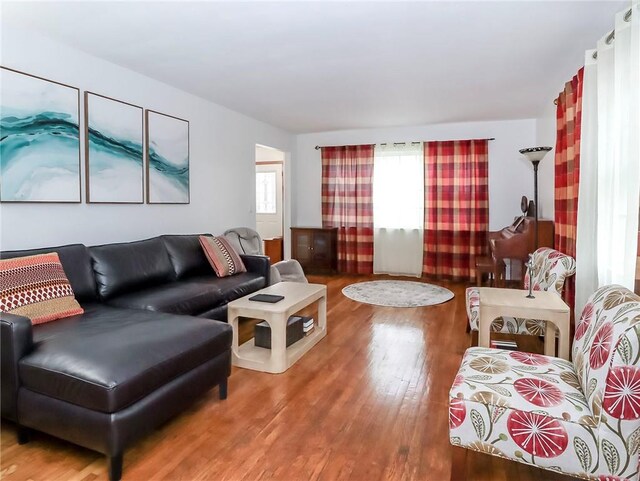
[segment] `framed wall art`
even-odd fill
[[[85,129],[86,197],[88,203],[144,203],[143,160],[143,108],[131,104],[90,92],[85,92]]]
[[[79,89],[74,87],[0,66],[0,202],[52,202],[77,203],[81,201],[80,184],[79,96]]]
[[[182,119],[150,110],[146,110],[147,180],[147,202],[151,204],[188,204],[190,200],[189,181],[189,122]]]

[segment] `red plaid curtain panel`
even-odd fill
[[[555,249],[575,258],[576,254],[576,240],[580,161],[581,116],[582,106],[583,78],[584,70],[582,67],[573,79],[565,84],[565,89],[558,97],[556,114],[557,122],[557,133],[555,155],[555,187],[554,191],[555,217]],[[573,276],[566,280],[564,294],[565,301],[573,308],[575,293],[575,280]]]
[[[488,140],[462,140],[458,141],[428,142],[424,145],[425,172],[425,220],[423,273],[428,276],[461,281],[475,280],[475,257],[484,254],[486,250],[488,223]]]
[[[373,212],[372,195],[374,152],[374,145],[326,147],[321,149],[322,157],[322,219],[323,227],[338,227],[337,249],[338,267],[339,272],[357,274],[369,274],[373,272]]]

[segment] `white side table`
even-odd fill
[[[490,347],[490,331],[492,322],[498,317],[507,316],[518,318],[534,319],[546,321],[545,340],[545,355],[555,356],[555,348],[556,328],[559,332],[559,340],[558,357],[569,360],[570,344],[569,334],[570,330],[570,309],[556,293],[544,291],[533,291],[534,299],[527,298],[528,290],[480,287],[479,322],[478,345],[482,347]]]

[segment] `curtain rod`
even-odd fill
[[[333,147],[331,146],[322,146],[316,145],[314,150],[320,150],[321,148],[328,147]],[[485,138],[483,139],[470,139],[473,140],[482,140],[493,141],[496,139],[494,138]],[[394,142],[393,145],[406,145],[407,143],[408,142]],[[414,144],[423,143],[425,142],[409,142],[410,144]],[[361,144],[358,144],[354,145],[344,145],[346,146],[350,146],[363,145]],[[382,143],[378,145],[387,145],[387,143]],[[434,142],[432,141],[425,141],[428,142]],[[372,145],[370,144],[363,144],[366,145]],[[446,141],[450,141],[452,140],[448,140]]]
[[[615,39],[615,29],[609,33],[605,39],[605,44],[610,45]],[[633,12],[633,8],[630,8],[623,17],[624,22],[630,22]],[[597,50],[592,54],[592,58],[597,61],[598,55]],[[557,98],[553,100],[554,105],[558,105],[558,100]]]

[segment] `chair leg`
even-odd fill
[[[124,454],[120,453],[113,456],[108,456],[108,467],[109,481],[120,481],[122,477],[123,459],[123,455]]]
[[[19,445],[23,445],[28,443],[30,440],[30,435],[31,433],[29,428],[19,425],[17,425],[17,440]]]
[[[471,346],[478,346],[478,331],[476,330],[472,331],[471,332]]]
[[[219,385],[219,400],[223,400],[227,399],[228,387],[228,378],[225,378]]]

